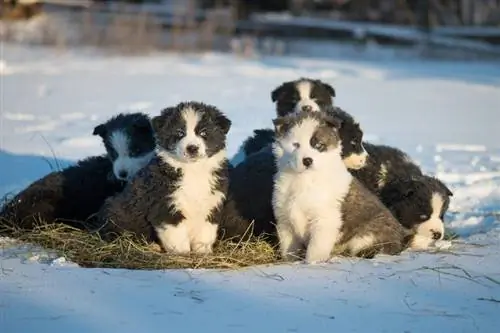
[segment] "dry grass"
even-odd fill
[[[62,224],[40,224],[32,230],[24,230],[13,226],[8,221],[0,220],[0,235],[8,236],[24,242],[38,245],[46,249],[52,250],[72,261],[84,267],[140,269],[146,270],[161,269],[196,268],[221,269],[235,269],[250,266],[275,263],[279,260],[277,253],[268,243],[261,239],[256,239],[239,243],[228,241],[219,242],[215,245],[213,254],[207,255],[189,255],[183,256],[163,253],[158,246],[136,238],[129,234],[125,234],[110,242],[103,241],[97,234],[93,234]]]

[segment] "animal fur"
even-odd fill
[[[90,216],[98,211],[105,199],[121,191],[125,185],[125,181],[131,177],[148,162],[154,152],[155,144],[153,130],[147,115],[140,113],[120,114],[95,127],[93,134],[98,135],[102,138],[107,152],[107,156],[96,156],[87,158],[78,162],[74,165],[57,172],[53,172],[36,181],[18,194],[13,199],[7,203],[0,213],[0,217],[18,226],[29,229],[33,228],[35,224],[59,222],[68,224],[78,228],[84,228],[83,222]],[[124,141],[129,145],[117,148],[114,144],[113,138],[124,134],[129,134]],[[127,177],[118,177],[118,173],[127,173]],[[120,163],[124,160],[132,161],[129,163]]]
[[[227,192],[228,172],[228,162],[226,158],[226,135],[230,128],[231,122],[216,107],[196,102],[185,102],[162,111],[161,115],[154,118],[153,123],[158,138],[159,148],[158,156],[134,178],[122,193],[106,201],[98,215],[100,221],[105,224],[101,231],[104,236],[128,231],[145,237],[149,240],[158,239],[165,250],[177,253],[186,253],[190,252],[207,253],[211,252],[218,233],[218,222]]]
[[[391,210],[394,215],[403,226],[414,232],[415,235],[409,244],[412,249],[426,249],[433,245],[437,241],[443,239],[445,233],[444,218],[450,202],[450,197],[454,195],[451,190],[443,183],[439,179],[425,175],[407,178],[397,179],[387,184],[380,193],[380,197],[383,203]]]
[[[296,80],[285,82],[276,88],[271,93],[271,100],[276,106],[276,116],[283,116],[300,112],[315,112],[320,111],[333,105],[333,99],[336,95],[335,89],[329,84],[316,79],[306,78],[300,78]],[[274,131],[271,129],[259,129],[254,131],[254,136],[250,137],[245,140],[231,160],[231,164],[235,166],[243,161],[250,154],[258,151],[267,145],[272,143],[274,139]]]
[[[276,219],[281,255],[287,259],[293,259],[305,246],[307,262],[327,261],[336,245],[344,246],[349,254],[371,257],[378,253],[397,254],[403,250],[406,234],[403,228],[375,195],[363,187],[348,171],[341,156],[341,143],[338,131],[340,124],[336,118],[320,113],[302,113],[295,117],[282,117],[274,120],[276,134],[277,138],[273,148],[278,171],[274,176],[273,199],[273,209]]]

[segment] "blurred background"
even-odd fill
[[[288,54],[311,55],[325,52],[325,46],[337,45],[349,45],[360,51],[375,45],[383,45],[401,49],[412,47],[425,56],[440,56],[466,58],[498,58],[500,54],[500,0],[2,0],[0,34],[2,40],[41,44],[50,44],[63,48],[73,45],[96,46],[113,51],[139,53],[155,50],[196,51],[228,51],[248,56],[259,54]]]

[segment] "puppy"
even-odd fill
[[[283,116],[304,111],[307,112],[316,112],[333,105],[333,99],[336,95],[335,90],[330,84],[321,81],[309,78],[300,78],[296,80],[285,82],[271,92],[271,96],[272,102],[276,104],[276,116]],[[254,136],[247,138],[231,160],[231,164],[235,166],[243,161],[250,154],[258,151],[268,144],[271,144],[274,138],[274,131],[271,129],[260,129],[254,131]]]
[[[291,113],[298,113],[303,111],[310,112],[320,111],[321,107],[333,105],[333,99],[336,95],[335,90],[332,86],[319,80],[307,78],[301,78],[294,81],[285,82],[271,92],[271,98],[273,103],[276,103],[276,113],[279,117],[287,115]]]
[[[90,157],[80,161],[74,165],[57,172],[53,172],[33,183],[14,197],[1,211],[0,217],[18,226],[29,229],[33,228],[36,223],[45,223],[62,222],[78,228],[84,228],[83,222],[91,215],[97,212],[107,197],[111,196],[123,189],[126,181],[130,179],[141,168],[146,165],[154,154],[155,140],[151,123],[147,115],[140,113],[120,114],[104,123],[96,126],[93,133],[101,137],[105,146],[107,155]]]
[[[153,125],[156,132],[159,148],[158,156],[134,178],[120,194],[107,200],[97,215],[103,226],[100,233],[106,238],[125,230],[143,236],[149,240],[158,240],[166,251],[177,253],[210,253],[217,236],[219,215],[226,196],[228,183],[228,162],[226,156],[226,136],[232,123],[216,107],[197,102],[185,102],[162,111],[161,115],[153,118]]]
[[[99,125],[94,128],[93,135],[97,135],[102,138],[107,154],[111,161],[113,166],[113,172],[116,178],[123,181],[128,181],[132,179],[139,170],[149,163],[155,153],[154,149],[156,145],[154,134],[150,119],[145,114],[139,113],[131,114],[120,114],[103,124]]]
[[[372,257],[377,253],[398,254],[403,250],[406,234],[403,228],[379,199],[350,174],[341,157],[342,146],[338,130],[340,126],[339,120],[323,113],[304,113],[294,116],[281,117],[274,120],[277,141],[272,145],[278,171],[274,177],[272,205],[277,224],[276,226],[282,257],[289,260],[295,257],[304,246],[307,252],[305,258],[308,263],[328,260],[336,244],[343,247],[349,255]]]
[[[275,220],[271,204],[273,183],[273,177],[277,170],[272,151],[272,143],[275,139],[274,130],[268,130],[267,138],[272,138],[258,151],[251,154],[241,163],[234,167],[230,174],[230,181],[229,192],[233,198],[236,209],[245,221],[253,221],[253,233],[256,237],[265,235],[270,242],[276,242]],[[367,159],[367,154],[362,143],[363,132],[358,123],[346,112],[339,108],[333,107],[325,107],[325,112],[340,120],[341,124],[338,131],[342,144],[341,155],[347,168],[362,168]],[[226,232],[235,237],[239,237],[241,222]],[[259,130],[255,132],[259,136],[263,130]]]
[[[402,179],[397,179],[387,184],[381,191],[380,196],[383,203],[388,207],[403,226],[413,231],[415,235],[410,242],[409,246],[414,249],[426,249],[431,246],[437,241],[443,239],[445,231],[443,220],[450,202],[450,197],[454,195],[451,190],[438,179],[430,176],[423,175],[414,177]]]

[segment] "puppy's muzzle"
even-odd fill
[[[197,157],[199,153],[199,147],[195,145],[188,145],[186,148],[186,152],[189,157]]]

